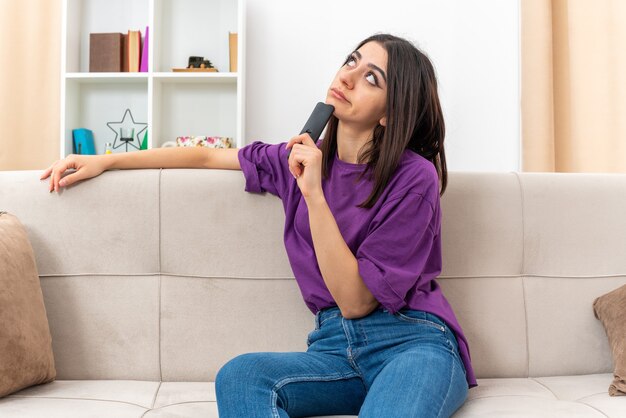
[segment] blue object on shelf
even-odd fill
[[[93,131],[84,128],[72,129],[73,141],[73,154],[91,155],[95,155],[96,153],[94,142]]]

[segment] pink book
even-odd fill
[[[148,72],[148,63],[149,41],[149,27],[147,26],[145,31],[145,35],[142,49],[140,67],[140,72]]]

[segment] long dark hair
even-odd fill
[[[379,124],[373,130],[372,139],[358,152],[357,163],[367,162],[367,169],[360,175],[359,180],[367,173],[373,177],[374,185],[370,196],[357,207],[371,208],[375,203],[395,172],[402,154],[407,148],[419,154],[433,163],[436,168],[440,182],[440,195],[444,194],[447,184],[447,171],[444,148],[445,126],[438,95],[437,82],[434,69],[428,57],[407,40],[388,34],[376,34],[362,41],[356,49],[369,42],[377,42],[385,48],[388,56],[387,73],[386,127]],[[337,134],[338,119],[332,115],[320,148],[323,153],[322,169],[323,177],[327,179],[329,165],[337,152]]]

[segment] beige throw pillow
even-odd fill
[[[614,372],[614,379],[609,388],[609,392],[610,396],[615,396],[626,395],[626,323],[625,319],[626,315],[626,285],[625,285],[594,300],[593,307],[596,318],[600,319],[605,329],[612,351],[613,359],[615,367]]]
[[[32,385],[50,382],[56,377],[49,327],[33,251],[24,228],[20,221],[14,216],[5,212],[0,212],[0,398]]]

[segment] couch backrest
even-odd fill
[[[313,326],[313,316],[303,304],[282,244],[284,215],[279,198],[245,193],[241,171],[168,169],[111,171],[57,193],[47,193],[47,182],[39,182],[40,171],[0,172],[0,209],[16,214],[25,225],[34,248],[51,329],[59,379],[94,379],[209,380],[228,359],[243,352],[305,350],[306,336]],[[439,280],[467,335],[478,377],[514,377],[608,372],[612,367],[606,336],[591,307],[594,298],[626,282],[626,175],[586,174],[477,173],[450,172],[448,189],[442,198],[444,270]]]
[[[479,377],[516,377],[600,373],[612,371],[612,361],[607,339],[601,323],[594,317],[592,303],[595,298],[626,283],[626,175],[617,174],[531,173],[451,173],[450,188],[442,199],[443,269],[440,282],[468,337],[475,367]]]

